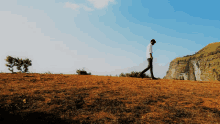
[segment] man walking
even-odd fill
[[[153,59],[152,54],[153,53],[152,50],[152,44],[153,46],[156,42],[155,39],[152,39],[150,43],[147,47],[147,51],[146,52],[148,63],[148,67],[142,71],[139,75],[139,77],[142,77],[143,79],[143,73],[144,73],[148,70],[150,69],[151,75],[151,79],[158,79],[154,77],[153,72],[153,67],[152,63]]]

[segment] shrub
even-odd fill
[[[132,71],[130,75],[130,77],[137,77],[139,73],[137,72]]]
[[[136,72],[132,71],[131,73],[125,73],[127,74],[122,73],[118,76],[120,77],[138,77],[138,75],[142,72]],[[143,74],[144,78],[149,78],[151,76],[144,74],[146,73]]]
[[[182,56],[185,57],[194,56],[192,55],[185,55],[187,56]]]
[[[128,73],[125,74],[126,77],[130,77],[130,74]]]
[[[125,77],[125,75],[126,74],[122,73],[118,76],[121,77]]]
[[[47,72],[43,73],[45,74],[53,74],[49,71]]]
[[[82,70],[78,70],[75,72],[79,75],[91,75],[91,71],[90,73],[87,73],[87,72],[83,70],[81,71]]]
[[[144,74],[144,78],[150,78],[150,76],[145,74],[144,72],[143,76]]]

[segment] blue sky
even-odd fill
[[[146,57],[146,48],[152,38],[157,41],[153,48],[153,68],[154,76],[163,78],[166,74],[170,62],[177,57],[193,54],[201,49],[210,43],[216,42],[220,42],[220,16],[218,16],[220,11],[219,5],[220,1],[216,0],[209,1],[203,0],[196,0],[192,1],[186,0],[183,1],[169,0],[85,0],[0,0],[0,35],[0,58],[0,71],[11,73],[5,65],[5,60],[8,55],[24,59],[28,58],[32,61],[32,65],[28,68],[30,72],[41,73],[50,72],[56,74],[62,73],[65,74],[76,74],[76,69],[83,69],[95,75],[119,75],[121,72],[126,73],[133,71],[142,71],[149,65]],[[145,74],[151,74],[149,69]],[[14,67],[15,72],[19,71]]]

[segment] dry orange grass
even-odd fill
[[[13,123],[18,122],[29,123],[33,123],[33,122],[42,124],[45,123],[88,123],[138,123],[143,124],[147,123],[151,124],[156,123],[183,123],[215,123],[220,122],[219,94],[220,86],[218,81],[207,82],[162,79],[160,80],[154,80],[137,78],[125,77],[96,76],[92,75],[70,75],[48,74],[16,74],[4,73],[0,75],[0,104],[1,108],[0,113],[0,123]]]

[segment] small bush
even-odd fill
[[[87,73],[86,71],[82,70],[78,70],[75,72],[79,75],[91,75],[91,72]]]
[[[122,73],[118,76],[121,77],[125,77],[125,75],[126,74]]]
[[[53,74],[49,71],[47,72],[43,73],[45,74]]]
[[[118,76],[120,77],[138,77],[138,75],[142,72],[136,72],[132,71],[131,73],[125,73],[127,74],[122,73]],[[146,73],[143,74],[144,78],[149,78],[151,76],[144,74]]]

